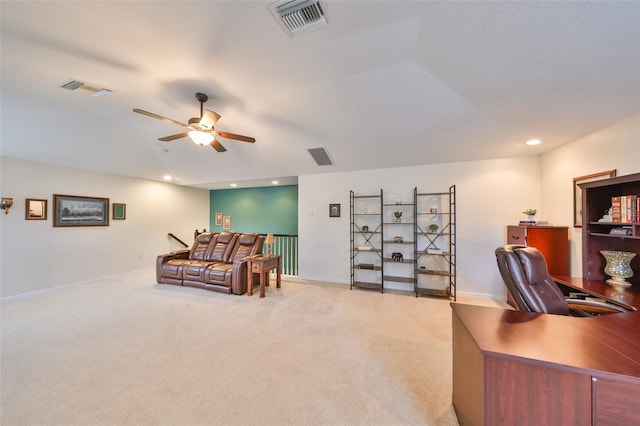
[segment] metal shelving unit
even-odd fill
[[[415,244],[414,234],[413,230],[415,225],[415,206],[414,202],[406,203],[399,201],[392,203],[383,203],[383,221],[385,232],[383,235],[383,263],[385,270],[383,274],[383,281],[385,285],[392,282],[397,283],[410,284],[412,291],[415,286],[415,278],[414,274],[415,266],[415,260],[413,248]],[[393,252],[403,255],[401,259],[392,257]],[[403,212],[401,218],[395,218],[395,211]]]
[[[420,295],[451,298],[456,301],[456,208],[455,185],[451,185],[448,192],[421,193],[414,187],[414,209],[415,225],[414,231],[415,275],[415,290],[416,298]]]
[[[383,254],[383,233],[384,225],[382,219],[383,205],[382,207],[383,192],[380,188],[380,193],[375,195],[359,195],[350,190],[350,290],[354,287],[384,291],[383,277],[384,273]]]

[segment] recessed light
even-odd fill
[[[231,183],[230,185],[231,187],[235,187],[238,185],[235,183]]]
[[[536,139],[533,139],[528,141],[527,140],[526,144],[532,146],[541,144],[541,141]]]
[[[164,180],[169,181],[173,179],[171,175],[164,175],[163,178]]]
[[[277,185],[279,182],[276,180],[275,180],[271,182],[272,184]]]

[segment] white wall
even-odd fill
[[[542,204],[547,218],[557,225],[570,226],[571,276],[582,276],[582,228],[573,228],[573,178],[609,170],[616,169],[619,176],[640,172],[640,112],[619,122],[563,146],[542,156]]]
[[[182,247],[167,238],[167,233],[172,232],[188,244],[192,244],[194,230],[209,227],[209,191],[149,181],[88,172],[2,157],[0,157],[1,196],[14,198],[14,204],[8,215],[0,214],[0,297],[6,297],[155,267],[156,256]],[[53,194],[105,197],[112,202],[126,203],[126,220],[110,220],[109,227],[52,228]],[[48,221],[25,221],[25,198],[49,199]]]
[[[447,191],[450,185],[456,184],[457,214],[457,253],[458,293],[504,299],[504,286],[497,270],[494,252],[495,248],[504,243],[506,225],[513,224],[525,218],[521,212],[528,208],[536,208],[543,214],[540,189],[540,158],[536,156],[472,162],[466,162],[342,173],[299,176],[299,276],[304,279],[335,282],[349,284],[349,190],[362,194],[376,194],[383,188],[386,202],[394,202],[398,195],[406,201],[412,200],[414,187],[423,192]],[[329,218],[329,203],[341,203],[341,218]]]
[[[316,175],[299,176],[299,274],[300,278],[349,284],[349,191],[376,193],[382,188],[390,201],[399,196],[409,201],[415,185],[421,191],[445,191],[452,183],[457,186],[458,228],[458,291],[462,294],[504,298],[503,285],[495,265],[493,250],[504,242],[505,227],[523,218],[521,211],[527,208],[538,208],[537,218],[550,220],[554,225],[570,226],[572,275],[581,276],[581,229],[572,227],[572,181],[574,177],[615,168],[619,175],[640,172],[640,113],[541,156]],[[180,248],[165,237],[169,231],[191,244],[194,229],[206,228],[209,221],[209,191],[154,182],[80,171],[0,157],[1,196],[14,198],[15,205],[7,216],[0,214],[0,298],[153,267],[156,255]],[[110,227],[52,228],[52,197],[53,193],[104,197],[127,204],[127,221],[111,221]],[[49,221],[25,221],[24,216],[24,198],[43,198],[49,200]],[[341,218],[328,218],[329,203],[341,203]]]

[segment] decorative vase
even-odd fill
[[[528,215],[528,221],[535,221],[535,215]]]
[[[600,250],[600,252],[606,260],[606,264],[604,269],[604,273],[612,278],[605,281],[611,286],[625,288],[632,285],[624,279],[629,278],[633,276],[633,271],[630,266],[630,262],[636,255],[636,253],[629,252]]]
[[[401,218],[395,218],[395,223],[401,223]]]

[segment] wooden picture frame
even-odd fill
[[[53,194],[53,227],[99,226],[109,226],[109,198],[104,198]]]
[[[112,206],[112,219],[115,220],[125,220],[126,218],[126,204],[124,203],[113,203]]]
[[[231,228],[231,216],[223,216],[223,222],[222,220],[223,228],[223,229],[228,230],[232,229]]]
[[[47,220],[48,203],[48,199],[38,199],[26,198],[25,201],[25,220]]]
[[[218,226],[222,226],[223,224],[223,213],[221,212],[216,212],[215,215],[215,225]]]
[[[329,207],[329,217],[340,217],[340,204],[330,204]]]
[[[582,227],[582,190],[579,185],[583,183],[591,182],[616,177],[617,173],[617,169],[605,171],[591,174],[574,178],[573,181],[573,207],[574,227],[578,228]]]

